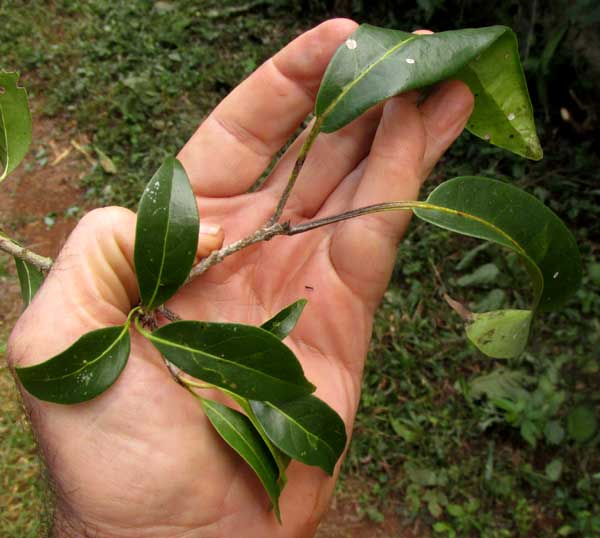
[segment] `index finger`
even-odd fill
[[[333,19],[322,24],[297,38],[264,64],[230,94],[210,115],[200,126],[178,156],[186,169],[196,195],[214,197],[232,196],[247,191],[268,165],[273,155],[281,148],[312,109],[321,78],[330,59],[338,46],[358,25],[349,19]]]

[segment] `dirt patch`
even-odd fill
[[[383,514],[384,518],[382,522],[371,521],[362,511],[358,500],[364,487],[360,482],[346,479],[343,491],[337,493],[332,502],[330,510],[319,527],[316,538],[427,538],[431,536],[429,530],[418,520],[409,525],[406,521],[402,521],[399,515],[390,509]]]
[[[80,186],[80,179],[87,171],[90,165],[70,142],[74,140],[80,145],[87,141],[75,131],[74,126],[46,118],[35,119],[33,127],[33,142],[26,159],[0,186],[0,228],[8,235],[42,255],[55,257],[75,225],[86,204]],[[0,303],[3,307],[0,311],[0,335],[6,335],[16,320],[21,310],[21,300],[13,262],[8,261],[0,279]]]

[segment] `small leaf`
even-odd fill
[[[495,358],[508,358],[515,357],[521,354],[527,343],[532,317],[532,312],[528,310],[511,310],[507,309],[482,313],[474,313],[471,321],[467,323],[466,330],[467,338],[479,349],[488,356]]]
[[[543,155],[536,132],[532,109],[519,57],[516,37],[509,28],[501,26],[443,32],[430,35],[419,35],[362,24],[339,48],[327,68],[316,100],[315,113],[324,132],[332,132],[344,126],[374,105],[398,93],[428,86],[449,78],[462,79],[475,95],[475,106],[467,127],[475,134],[491,143],[537,161]]]
[[[115,175],[118,171],[116,166],[110,157],[104,152],[99,148],[94,146],[94,149],[98,156],[100,165],[106,173]]]
[[[199,229],[199,221],[196,200],[184,168],[176,158],[168,157],[148,183],[140,201],[137,220],[134,259],[142,303],[146,309],[150,310],[159,306],[171,297],[187,279],[196,255]]]
[[[565,431],[558,420],[550,420],[544,428],[544,435],[548,443],[555,445],[559,445],[563,440],[565,436]]]
[[[485,395],[489,400],[506,399],[516,401],[524,399],[528,397],[528,393],[522,385],[526,381],[527,377],[524,373],[517,370],[509,370],[505,368],[498,368],[488,374],[476,377],[470,381],[470,385],[471,393],[474,398],[480,398]]]
[[[272,443],[287,455],[308,465],[319,466],[331,476],[334,471],[335,465],[340,457],[346,445],[346,431],[343,421],[335,411],[324,402],[311,394],[297,399],[280,402],[250,401],[252,410]]]
[[[562,460],[558,459],[555,459],[545,466],[545,475],[550,481],[555,482],[559,480],[562,473],[563,467]]]
[[[307,302],[307,299],[301,299],[286,307],[270,319],[261,325],[261,328],[273,334],[282,340],[289,335],[297,323]]]
[[[435,189],[426,200],[431,208],[418,208],[413,211],[418,217],[437,226],[470,236],[492,241],[518,253],[524,259],[533,282],[534,294],[534,309],[549,310],[559,308],[575,291],[579,286],[582,271],[579,251],[572,235],[559,218],[536,198],[518,188],[502,182],[482,177],[465,176],[448,180]]]
[[[277,481],[278,469],[261,437],[246,416],[217,402],[201,398],[201,404],[208,418],[216,430],[229,446],[233,448],[248,464],[256,474],[266,491],[273,506],[277,519],[281,524],[281,519],[279,507],[279,498],[281,491]]]
[[[301,366],[291,350],[272,334],[260,328],[248,325],[189,321],[178,321],[164,326],[154,332],[144,334],[170,362],[188,374],[245,398],[279,401],[299,397],[313,392],[315,387],[306,380]]]
[[[32,123],[25,89],[17,86],[18,73],[11,73],[0,70],[0,182],[19,165],[28,150],[32,136]]]
[[[476,286],[494,283],[500,274],[500,271],[496,265],[492,263],[487,263],[477,268],[471,274],[464,275],[457,280],[457,284],[462,287]]]
[[[44,279],[43,273],[30,263],[15,257],[14,259],[20,284],[21,291],[24,307],[27,307],[42,284]]]
[[[130,350],[129,321],[123,326],[109,327],[90,332],[82,336],[69,348],[43,363],[28,367],[16,368],[17,376],[28,392],[42,400],[64,404],[72,404],[87,401],[97,396],[106,390],[116,381],[126,364]]]
[[[584,443],[590,440],[597,431],[597,419],[593,409],[586,405],[581,404],[573,408],[567,416],[567,429],[570,437],[578,443]]]

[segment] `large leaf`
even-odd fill
[[[323,78],[316,102],[315,113],[324,132],[332,132],[342,127],[379,102],[399,93],[433,84],[448,78],[459,78],[468,84],[475,97],[475,107],[467,126],[473,133],[491,143],[532,159],[541,159],[542,151],[537,137],[530,100],[518,53],[518,45],[514,34],[509,28],[501,26],[443,32],[430,35],[419,35],[362,24],[339,48],[332,59]]]
[[[481,313],[474,313],[466,328],[466,333],[470,341],[474,343],[480,350],[488,356],[495,358],[509,358],[517,356],[526,348],[533,313],[529,310],[506,309]]]
[[[272,443],[283,452],[291,457],[309,465],[319,466],[331,476],[336,464],[346,445],[346,431],[343,421],[335,411],[324,402],[311,394],[297,399],[275,403],[260,401],[251,401],[250,403],[256,417]]]
[[[581,264],[579,251],[572,235],[558,217],[535,197],[511,185],[487,178],[466,176],[446,181],[434,190],[426,200],[427,206],[414,209],[415,214],[422,219],[438,226],[466,235],[492,241],[508,248],[519,254],[525,261],[533,282],[534,294],[534,308],[545,310],[559,308],[578,288],[581,278]]]
[[[281,522],[279,507],[280,486],[277,481],[278,475],[278,469],[267,447],[247,417],[242,414],[219,403],[205,399],[201,399],[201,404],[208,418],[218,433],[250,466],[259,478],[265,489],[273,506],[276,517]]]
[[[33,298],[33,297],[43,282],[44,278],[43,273],[30,263],[15,257],[15,261],[24,307],[28,306]]]
[[[28,392],[42,400],[64,404],[72,404],[90,400],[105,391],[116,381],[126,364],[130,350],[129,321],[123,326],[109,327],[90,332],[82,336],[69,348],[52,358],[35,366],[16,368],[17,376]]]
[[[289,335],[294,328],[307,302],[307,299],[300,299],[285,308],[261,325],[261,328],[273,334],[282,340]]]
[[[142,303],[149,310],[159,306],[172,296],[186,280],[193,264],[197,249],[199,226],[197,204],[184,168],[175,158],[168,157],[148,183],[140,201],[137,220],[134,259]]]
[[[13,170],[18,166],[28,150],[32,136],[32,123],[25,89],[17,86],[18,74],[0,71],[0,182]]]
[[[305,379],[301,366],[291,350],[272,334],[260,328],[248,325],[189,321],[179,321],[164,326],[154,332],[145,334],[157,348],[169,361],[188,374],[243,397],[262,400],[287,400],[313,392],[315,387]]]

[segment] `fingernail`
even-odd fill
[[[200,222],[199,232],[200,234],[209,235],[215,236],[219,234],[221,230],[221,228],[219,225],[207,223],[202,222],[201,224]]]

